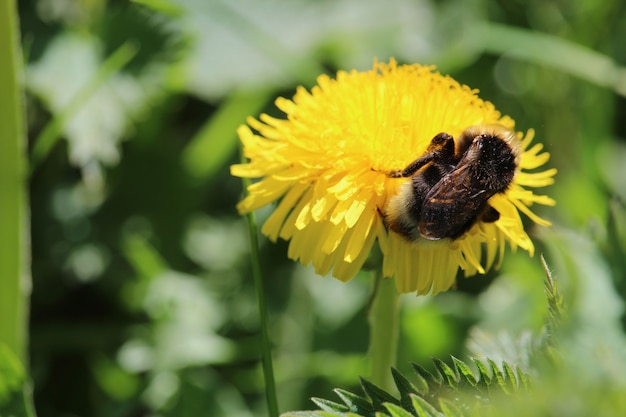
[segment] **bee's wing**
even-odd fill
[[[495,192],[484,189],[474,177],[469,166],[461,164],[454,170],[442,178],[427,194],[424,200],[419,226],[419,232],[425,238],[433,240],[445,238],[455,238],[460,236],[473,225],[477,217],[485,206],[486,202]]]

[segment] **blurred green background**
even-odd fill
[[[279,114],[272,101],[278,96],[292,97],[297,85],[313,86],[317,75],[344,69],[369,69],[374,59],[431,64],[472,88],[516,120],[519,130],[536,129],[536,137],[553,156],[548,166],[558,168],[557,184],[543,190],[559,202],[555,208],[537,207],[537,212],[555,223],[552,229],[529,228],[538,248],[533,258],[522,252],[508,253],[500,270],[458,282],[459,289],[433,298],[403,295],[399,368],[407,371],[411,360],[430,367],[430,357],[481,355],[527,364],[527,346],[541,329],[546,310],[540,254],[544,254],[566,297],[582,341],[571,349],[598,344],[625,357],[623,300],[626,293],[626,99],[626,3],[620,0],[499,0],[367,0],[143,0],[139,2],[92,0],[22,0],[18,2],[25,67],[27,118],[31,167],[30,193],[33,289],[30,318],[30,363],[37,413],[43,417],[219,416],[242,417],[265,415],[257,313],[245,220],[234,209],[242,194],[241,180],[229,176],[229,165],[239,160],[235,130],[248,115]],[[331,397],[333,387],[356,389],[359,375],[366,376],[368,274],[343,284],[286,260],[286,243],[260,242],[281,411],[314,408],[308,397]],[[261,223],[271,208],[257,213]]]

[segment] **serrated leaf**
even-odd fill
[[[351,412],[370,414],[373,410],[373,406],[367,399],[355,394],[345,390],[341,389],[335,389],[334,391],[348,407]]]
[[[442,413],[447,417],[462,417],[464,414],[460,408],[458,407],[453,403],[452,402],[445,399],[440,399],[439,403],[441,408]]]
[[[444,415],[441,413],[424,399],[421,397],[412,394],[412,404],[416,411],[418,417],[440,417]]]
[[[555,344],[556,330],[562,321],[564,314],[564,304],[563,297],[558,288],[558,283],[554,278],[546,261],[542,254],[541,260],[546,276],[544,283],[544,292],[546,296],[548,307],[548,313],[545,319],[547,335],[547,348]]]
[[[323,410],[330,412],[344,413],[350,411],[348,407],[342,404],[336,403],[332,401],[321,398],[315,397],[311,399],[317,406]]]
[[[391,403],[399,405],[400,404],[399,400],[394,397],[389,393],[372,383],[362,378],[361,379],[361,383],[362,387],[365,392],[371,399],[373,404],[373,408],[378,411],[383,409],[383,403]]]
[[[502,372],[493,360],[488,358],[487,361],[492,371],[494,377],[498,385],[506,394],[510,394],[512,392],[509,388]]]
[[[459,378],[456,372],[451,368],[447,364],[441,360],[437,358],[432,358],[433,362],[439,373],[446,382],[448,386],[453,387],[457,387]]]
[[[474,373],[470,367],[465,363],[456,357],[452,356],[452,360],[457,371],[460,376],[463,377],[462,381],[469,383],[472,387],[476,386],[478,382],[476,377]]]
[[[438,373],[434,375],[420,365],[415,363],[410,363],[415,373],[424,381],[425,385],[425,394],[430,390],[430,386],[433,385],[441,386],[442,382],[441,375]]]
[[[413,417],[416,415],[406,410],[402,407],[394,404],[388,403],[384,404],[384,405],[391,417]],[[411,404],[411,408],[413,408],[412,406]]]
[[[490,385],[492,381],[492,375],[489,371],[485,364],[480,360],[475,358],[472,359],[473,362],[477,367],[479,371],[479,383],[481,383],[486,386]]]
[[[416,383],[414,386],[417,390],[419,395],[424,395],[428,394],[429,390],[429,385],[427,379],[422,375],[418,369],[419,364],[411,363],[411,367],[412,367],[416,377]],[[429,374],[431,379],[432,375]]]
[[[516,372],[518,379],[520,388],[525,390],[529,390],[533,386],[533,382],[529,375],[524,372],[521,368],[517,367],[516,368]]]
[[[508,363],[504,362],[503,361],[502,365],[504,372],[506,376],[507,384],[513,391],[515,391],[519,389],[519,382],[516,374],[509,365]]]
[[[411,394],[420,394],[418,388],[405,377],[397,369],[393,368],[391,370],[393,378],[400,394],[400,403],[403,408],[408,410],[414,413],[415,411],[413,408],[411,398]]]

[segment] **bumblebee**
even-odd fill
[[[515,133],[500,125],[477,125],[465,129],[456,140],[449,133],[440,133],[432,139],[425,153],[402,170],[391,171],[386,174],[392,178],[411,177],[408,181],[400,186],[398,193],[390,199],[383,212],[383,219],[386,226],[409,241],[415,241],[421,238],[432,240],[459,238],[477,222],[496,222],[501,214],[487,203],[494,194],[504,192],[512,181],[519,166],[521,151],[521,145]]]

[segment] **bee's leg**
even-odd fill
[[[410,177],[421,168],[432,161],[436,160],[448,163],[452,162],[454,158],[454,141],[452,136],[446,133],[440,133],[434,137],[428,147],[425,154],[401,170],[396,170],[388,172],[388,176],[393,178]]]
[[[479,220],[486,223],[492,223],[496,221],[500,218],[500,214],[496,209],[491,206],[487,204],[486,204],[479,216]]]

